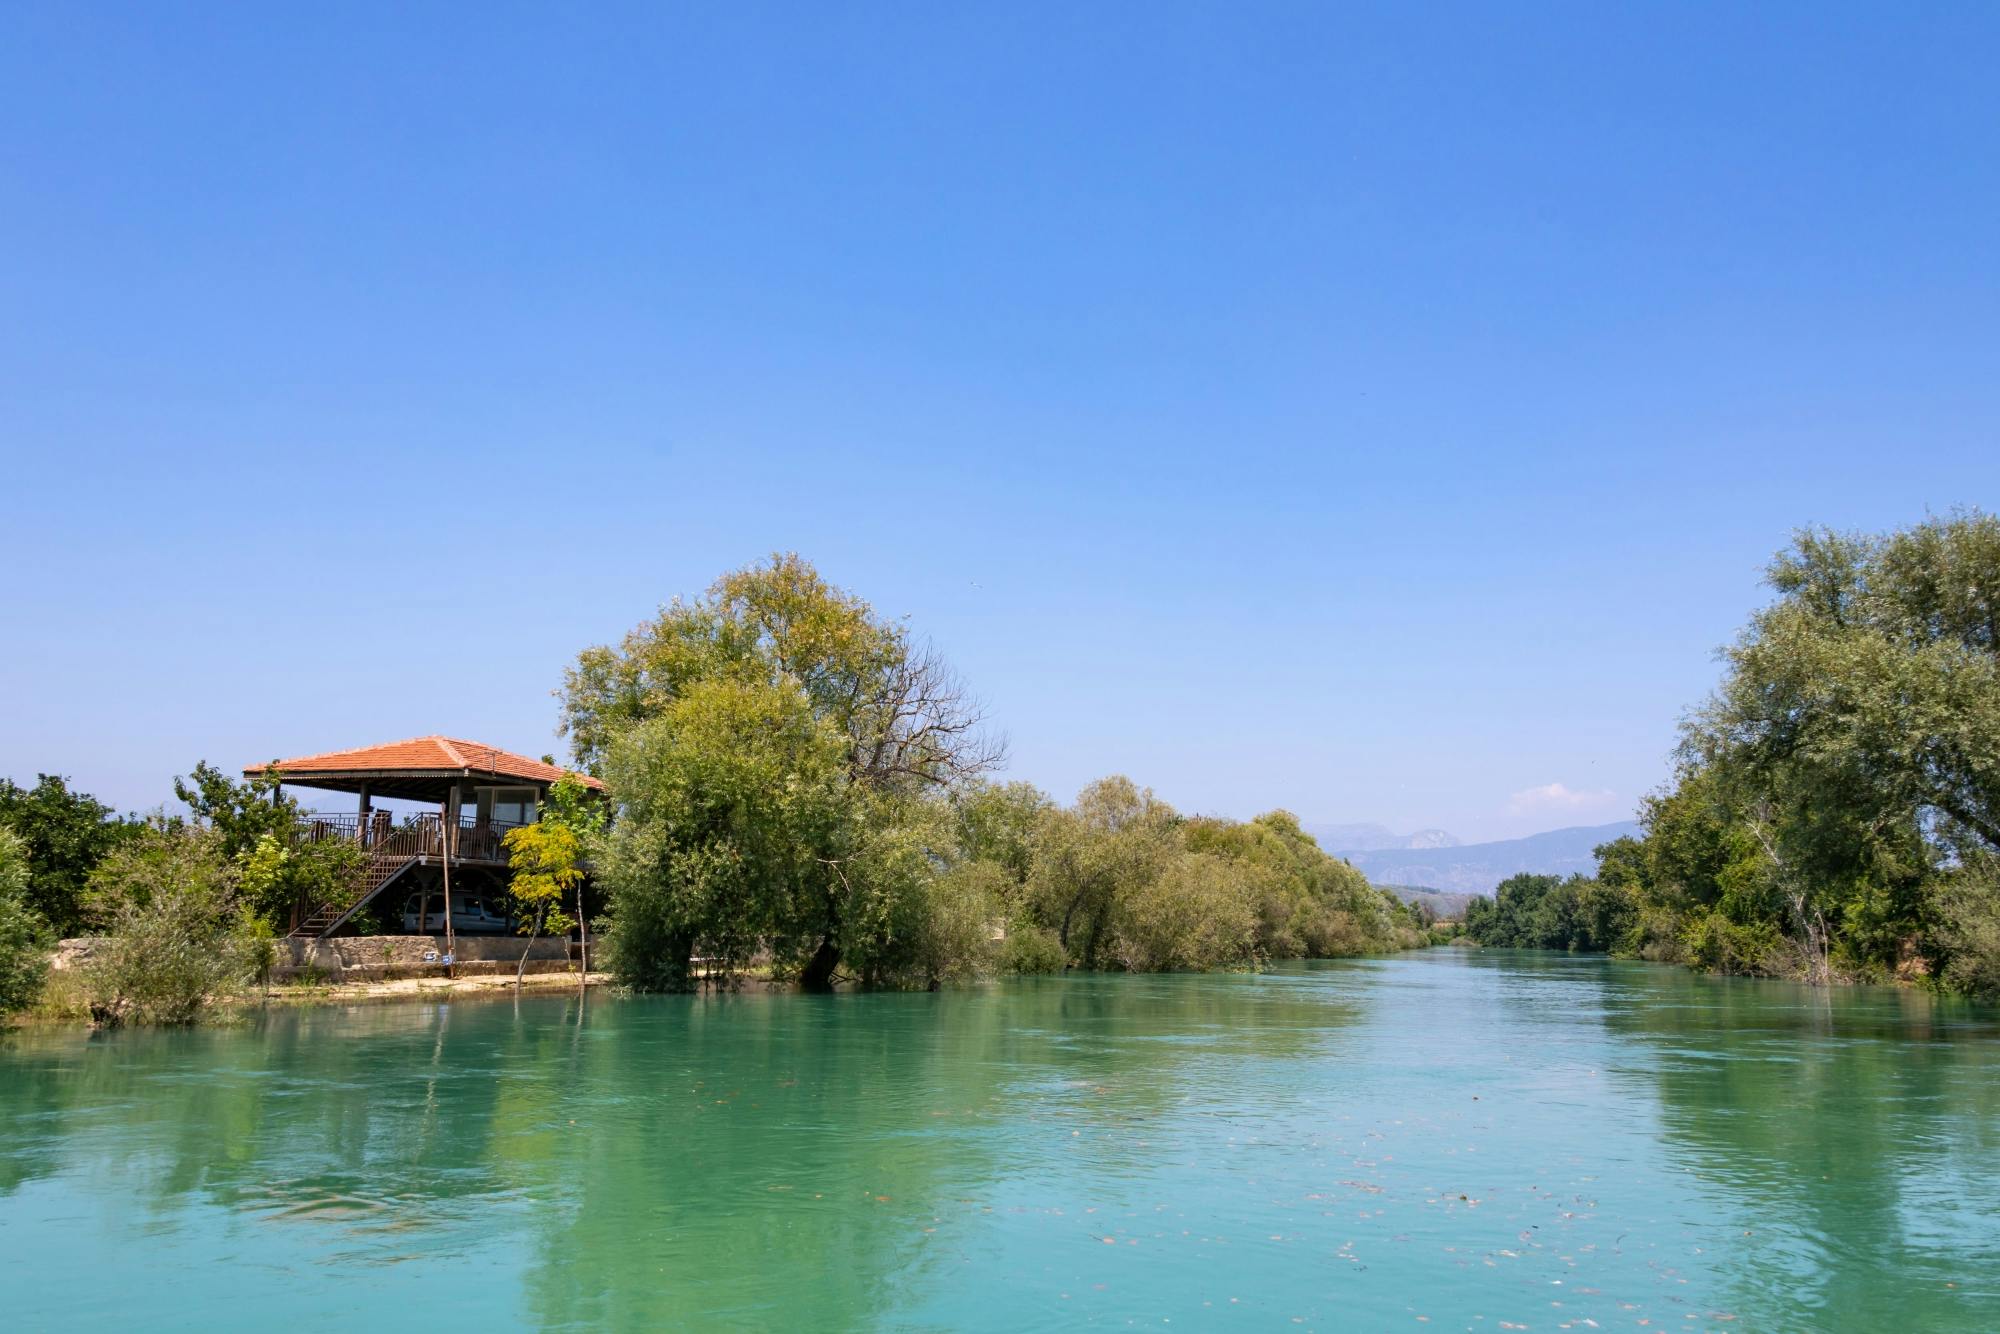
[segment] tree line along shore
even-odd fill
[[[605,780],[610,802],[592,801],[577,783],[557,783],[534,826],[508,833],[513,895],[527,933],[566,931],[584,867],[605,910],[593,926],[593,963],[636,991],[731,985],[749,973],[800,987],[934,988],[1007,972],[1248,968],[1270,960],[1383,953],[1429,943],[1432,920],[1320,847],[1282,810],[1247,821],[1183,814],[1124,776],[1094,781],[1066,806],[1028,783],[995,781],[1006,749],[942,657],[792,554],[725,575],[702,597],[670,603],[615,645],[584,650],[564,679],[561,720],[576,770]],[[124,817],[51,775],[29,788],[0,784],[0,1005],[101,1022],[187,1023],[268,975],[287,906],[338,900],[358,870],[353,846],[297,840],[297,805],[271,774],[238,781],[204,762],[173,786],[185,814]],[[52,978],[45,959],[55,937],[95,936],[88,959]]]
[[[1387,953],[1457,935],[1320,848],[1284,810],[1245,821],[1182,813],[1121,775],[1093,782],[1066,806],[1028,783],[997,781],[1006,748],[942,656],[792,554],[725,574],[702,596],[670,603],[615,644],[585,649],[564,676],[560,717],[575,769],[605,782],[608,804],[560,783],[535,825],[508,835],[524,933],[567,931],[586,866],[603,903],[594,961],[634,991],[678,991],[756,974],[800,987],[934,988],[1007,972],[1250,968],[1273,960]],[[1468,908],[1463,933],[1476,944],[1602,951],[1720,971],[1829,981],[1899,979],[1970,992],[2000,991],[2000,521],[1969,510],[1879,537],[1802,531],[1768,571],[1775,595],[1727,652],[1723,683],[1684,723],[1672,784],[1645,801],[1642,837],[1605,845],[1592,877],[1516,877]],[[0,1006],[116,1022],[187,1023],[268,975],[285,904],[336,899],[356,879],[353,848],[297,840],[297,810],[272,777],[234,780],[204,762],[173,786],[185,814],[123,817],[50,775],[31,788],[0,780]],[[53,938],[95,935],[91,958],[53,985],[46,964]]]

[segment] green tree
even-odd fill
[[[813,900],[840,893],[836,870],[850,859],[857,832],[850,787],[843,781],[845,738],[813,712],[799,692],[778,685],[722,677],[685,684],[658,715],[617,732],[602,768],[620,809],[597,864],[611,897],[605,949],[614,971],[639,990],[677,990],[690,986],[696,944],[724,972],[742,966],[766,938],[794,934],[816,915]]]
[[[1122,968],[1132,971],[1172,971],[1253,966],[1257,961],[1258,916],[1255,891],[1246,882],[1253,874],[1246,865],[1207,853],[1183,853],[1167,861],[1150,882],[1123,902],[1108,950]]]
[[[30,871],[26,842],[11,830],[0,825],[0,1016],[26,1007],[39,995],[48,965],[48,938],[45,924],[28,902]]]
[[[1942,980],[1957,990],[1988,996],[2000,995],[2000,859],[1975,855],[1943,876],[1937,892],[1937,940]]]
[[[864,600],[828,584],[797,555],[782,555],[722,577],[701,600],[673,603],[614,647],[587,649],[566,676],[562,717],[579,763],[609,779],[622,811],[606,857],[606,881],[613,895],[610,950],[627,979],[641,985],[685,985],[687,952],[698,938],[733,960],[766,938],[809,989],[829,986],[848,946],[878,930],[882,904],[863,868],[889,866],[911,827],[935,828],[915,804],[980,775],[999,761],[1002,747],[985,736],[980,711],[937,655],[913,643],[902,626],[878,618]],[[773,786],[760,796],[743,786],[752,774]],[[718,748],[740,742],[748,748],[739,763]],[[767,725],[776,730],[761,742],[748,734]]]
[[[1017,885],[1025,884],[1032,868],[1038,831],[1045,816],[1056,805],[1048,795],[1027,782],[994,783],[976,780],[957,789],[951,799],[956,822],[956,848],[961,859],[995,862]]]
[[[32,788],[24,788],[7,779],[0,779],[0,825],[10,828],[25,842],[29,870],[24,902],[59,936],[74,936],[86,922],[85,891],[90,874],[112,849],[137,832],[137,822],[120,819],[111,808],[88,794],[72,791],[62,776],[41,774]]]
[[[271,769],[239,781],[205,761],[199,761],[188,776],[173,779],[174,796],[188,808],[193,821],[214,831],[222,856],[238,860],[248,855],[263,839],[274,838],[281,844],[290,844],[298,819],[298,802],[284,793],[277,772]]]
[[[510,861],[510,892],[517,915],[522,919],[518,930],[529,937],[517,970],[516,987],[522,986],[527,959],[542,932],[565,933],[581,918],[573,919],[563,911],[567,896],[580,893],[585,876],[583,866],[587,828],[579,828],[583,787],[566,774],[552,790],[551,799],[536,822],[509,830],[503,839]]]
[[[1685,771],[1707,785],[1722,813],[1724,855],[1706,915],[1690,917],[1691,939],[1715,940],[1730,927],[1748,928],[1774,944],[1773,968],[1821,981],[1838,972],[1886,972],[1919,940],[1937,941],[1935,891],[1945,866],[2000,847],[2000,519],[1971,510],[1877,537],[1814,530],[1801,532],[1768,570],[1778,600],[1757,614],[1728,654],[1726,678],[1708,704],[1691,719],[1682,748]]]
[[[188,807],[194,825],[212,832],[215,850],[239,870],[239,890],[247,907],[274,930],[282,927],[295,914],[323,904],[349,905],[360,892],[369,853],[357,842],[343,838],[303,840],[298,802],[284,793],[274,769],[239,781],[202,760],[188,777],[174,779],[175,796]]]
[[[1096,968],[1124,900],[1157,879],[1169,861],[1181,851],[1178,814],[1149,789],[1141,789],[1128,778],[1118,775],[1094,782],[1081,791],[1073,808],[1048,810],[1039,829],[1026,897],[1035,922],[1054,931],[1065,954],[1086,968]]]

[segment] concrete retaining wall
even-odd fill
[[[278,981],[314,978],[331,983],[443,975],[444,965],[424,962],[426,953],[443,954],[443,937],[409,936],[337,937],[315,941],[287,939],[279,941],[279,959],[273,975]],[[456,942],[459,975],[512,973],[526,949],[530,974],[569,970],[569,942],[563,937],[537,939],[530,945],[525,939],[496,936],[460,936]]]
[[[423,936],[377,936],[310,940],[279,939],[273,977],[277,981],[315,980],[330,983],[381,981],[445,975],[444,965],[424,962],[426,952],[443,953],[443,939]],[[456,976],[513,975],[524,949],[528,950],[527,974],[570,972],[569,941],[563,937],[537,939],[531,946],[524,939],[499,936],[468,936],[457,938],[458,961],[453,970]],[[51,958],[51,967],[60,972],[87,962],[102,938],[87,937],[61,940]]]

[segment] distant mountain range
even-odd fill
[[[1402,844],[1384,847],[1345,846],[1321,838],[1322,846],[1347,859],[1377,884],[1428,889],[1458,894],[1490,894],[1500,881],[1522,872],[1563,875],[1596,871],[1595,846],[1642,831],[1636,822],[1625,821],[1602,825],[1564,828],[1517,839],[1462,845],[1455,843],[1425,846]],[[1381,828],[1377,826],[1333,826],[1329,828]],[[1320,830],[1308,827],[1317,838]]]
[[[1302,826],[1323,848],[1356,851],[1453,848],[1459,846],[1459,840],[1449,832],[1439,829],[1424,829],[1408,835],[1396,834],[1384,825],[1373,823],[1349,824],[1307,824]]]

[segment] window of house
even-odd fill
[[[493,823],[512,825],[527,824],[535,821],[538,791],[531,787],[482,789],[480,794],[482,811]]]

